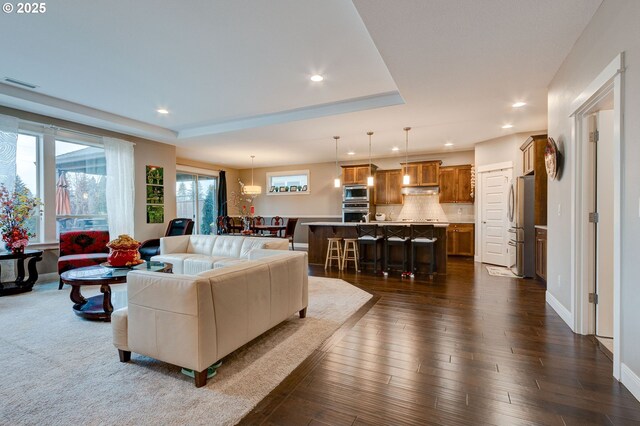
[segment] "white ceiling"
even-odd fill
[[[179,156],[235,167],[247,167],[254,153],[256,166],[332,161],[334,157],[333,135],[340,135],[340,159],[367,158],[367,130],[373,130],[373,156],[387,156],[393,145],[404,146],[403,126],[411,126],[410,153],[443,151],[445,141],[454,142],[454,149],[470,149],[476,142],[516,132],[546,129],[546,87],[602,0],[402,0],[247,1],[243,2],[214,1],[164,2],[161,8],[154,0],[96,2],[71,0],[47,4],[47,12],[39,16],[0,15],[0,36],[4,44],[0,64],[0,80],[9,77],[38,85],[34,91],[0,83],[0,104],[176,144]],[[308,78],[318,72],[326,77],[323,83],[311,83]],[[510,104],[523,99],[528,105],[515,111]],[[166,107],[171,113],[163,117],[154,110]],[[505,122],[515,125],[511,130],[500,129]],[[357,152],[353,158],[345,154],[351,148]]]

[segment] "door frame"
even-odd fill
[[[513,161],[508,161],[506,162],[496,163],[480,166],[476,168],[476,172],[479,176],[476,180],[476,211],[476,233],[475,238],[476,243],[474,261],[477,262],[483,262],[482,255],[482,223],[483,219],[482,214],[482,204],[483,200],[482,193],[483,187],[481,174],[483,173],[502,170],[511,170],[511,176],[509,181],[509,185],[513,184],[514,174],[514,169]]]
[[[614,304],[613,308],[614,336],[613,375],[619,381],[621,376],[621,361],[620,357],[621,343],[620,323],[621,289],[621,239],[622,161],[621,157],[623,132],[622,122],[623,116],[623,94],[624,52],[618,55],[607,66],[572,103],[570,117],[572,121],[571,150],[575,155],[569,157],[569,162],[574,184],[571,188],[571,214],[573,225],[571,229],[571,307],[574,331],[579,334],[595,334],[595,310],[588,300],[588,295],[595,290],[595,275],[593,271],[595,240],[595,231],[588,218],[592,205],[594,188],[590,182],[591,164],[587,125],[588,117],[601,99],[613,94],[613,163],[613,270]]]

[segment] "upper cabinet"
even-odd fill
[[[377,171],[375,177],[374,204],[379,205],[402,204],[403,202],[401,191],[402,179],[402,174],[400,169],[394,170],[385,170]]]
[[[523,175],[534,175],[534,221],[535,225],[547,225],[547,188],[548,180],[545,165],[544,157],[547,138],[546,133],[529,137],[520,147],[523,157]]]
[[[342,167],[343,171],[342,175],[343,185],[366,184],[367,178],[369,175],[369,164],[359,165],[344,166]],[[377,166],[371,164],[371,171],[374,175],[376,172]]]
[[[473,203],[474,199],[471,195],[471,165],[461,165],[459,166],[449,166],[440,168],[439,179],[440,192],[439,193],[439,203]]]
[[[402,167],[401,171],[402,175],[407,174],[410,176],[410,184],[405,186],[437,186],[438,184],[441,160],[431,161],[408,163],[402,163]]]

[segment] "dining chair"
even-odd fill
[[[294,243],[294,236],[296,227],[298,220],[298,218],[289,218],[287,221],[284,238],[290,239],[289,240],[291,244],[292,250],[295,250]]]

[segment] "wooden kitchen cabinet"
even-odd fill
[[[474,256],[475,248],[475,225],[472,223],[450,223],[447,229],[447,255]]]
[[[342,166],[342,175],[343,185],[366,184],[367,182],[367,178],[369,175],[369,165],[368,164],[364,165],[358,165]],[[377,166],[371,164],[371,170],[374,175],[376,171]]]
[[[439,185],[439,176],[441,160],[437,160],[435,161],[430,161],[410,163],[402,163],[402,167],[401,171],[402,175],[407,174],[410,176],[410,184],[404,186],[435,186]]]
[[[385,205],[402,204],[403,201],[401,192],[402,180],[401,170],[397,169],[395,170],[385,170],[377,171],[375,177],[375,182],[374,203],[377,205]]]
[[[534,175],[534,225],[547,225],[547,191],[548,179],[545,166],[544,156],[547,139],[546,133],[529,137],[520,147],[523,157],[523,175]]]
[[[536,228],[535,249],[535,266],[536,274],[541,278],[546,281],[547,277],[547,229]]]
[[[461,165],[459,166],[449,166],[440,168],[439,184],[440,188],[439,199],[439,203],[473,203],[474,199],[471,195],[471,165]]]

